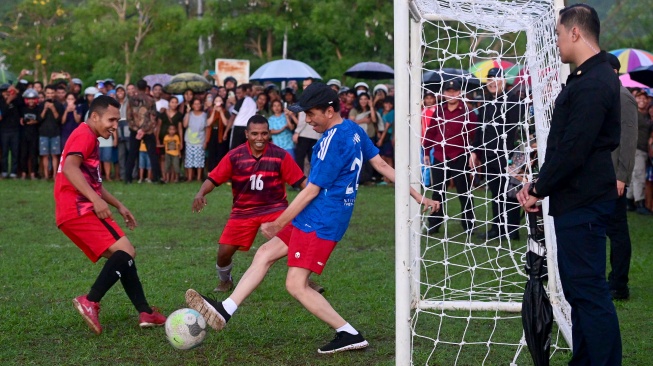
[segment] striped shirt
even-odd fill
[[[230,217],[240,219],[264,215],[283,210],[288,206],[285,184],[297,186],[303,182],[305,178],[304,174],[292,157],[283,149],[275,145],[268,143],[260,158],[255,158],[252,154],[249,143],[245,143],[232,150],[223,158],[215,169],[209,174],[208,179],[217,186],[231,179],[232,183],[233,205]]]

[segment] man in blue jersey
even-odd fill
[[[294,112],[306,111],[306,122],[322,135],[314,147],[311,162],[312,167],[307,186],[275,221],[262,224],[261,229],[264,235],[271,239],[258,250],[251,265],[230,297],[221,303],[205,297],[190,288],[186,293],[186,300],[189,306],[200,312],[210,326],[217,330],[222,329],[238,307],[262,281],[272,264],[284,257],[288,257],[287,291],[294,297],[310,312],[336,330],[336,336],[333,341],[318,349],[318,353],[329,353],[366,348],[368,343],[361,334],[339,315],[324,297],[309,287],[308,280],[312,272],[321,273],[331,253],[346,231],[352,214],[357,192],[360,170],[364,162],[369,161],[372,166],[389,180],[394,182],[395,172],[379,155],[379,151],[362,128],[350,120],[340,118],[338,94],[323,83],[314,83],[305,89],[299,101],[288,108]],[[424,197],[411,187],[410,195],[427,210],[437,211],[441,203]]]

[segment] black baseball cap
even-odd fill
[[[499,77],[503,77],[503,70],[500,68],[491,68],[489,71],[488,69],[487,78]]]
[[[606,52],[607,57],[607,61],[608,61],[612,68],[618,71],[621,69],[621,65],[619,60],[618,57],[613,54],[608,52],[607,54]]]
[[[338,94],[329,86],[319,82],[317,83],[313,83],[306,88],[303,92],[297,103],[290,105],[288,109],[296,113],[302,112],[318,106],[326,106],[333,105],[338,99]]]
[[[452,89],[457,90],[461,90],[461,81],[457,79],[451,79],[453,80],[446,81],[444,84],[443,90],[447,90]]]

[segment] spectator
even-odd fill
[[[120,104],[120,118],[118,122],[118,143],[117,148],[118,152],[118,169],[120,180],[126,180],[126,168],[129,149],[129,142],[130,134],[129,125],[127,121],[127,114],[128,102],[126,89],[122,84],[116,85],[116,99]],[[134,172],[130,172],[131,175]]]
[[[152,88],[152,96],[156,102],[156,106],[157,112],[161,113],[163,109],[167,109],[168,107],[169,102],[165,99],[162,98],[162,85],[157,83]],[[164,135],[167,131],[163,131]]]
[[[374,109],[381,113],[383,109],[383,105],[386,97],[387,97],[388,93],[388,89],[386,85],[382,84],[377,84],[373,89],[373,99],[372,104]]]
[[[134,84],[130,83],[129,83],[126,88],[127,96],[128,98],[134,96],[136,93],[136,88]]]
[[[138,182],[139,184],[144,182],[148,183],[152,183],[152,177],[153,179],[152,170],[152,162],[147,152],[147,148],[145,143],[142,140],[139,149],[139,178]]]
[[[606,229],[606,233],[610,240],[610,264],[611,270],[608,276],[610,291],[613,299],[624,300],[629,298],[628,276],[632,251],[627,218],[627,200],[624,188],[629,184],[632,174],[638,133],[637,120],[637,104],[634,98],[626,88],[620,85],[620,122],[621,130],[619,147],[612,152],[612,161],[616,176],[616,183],[618,196],[615,209]],[[607,53],[609,63],[616,74],[621,67],[620,62],[615,54]]]
[[[66,100],[67,90],[65,83],[60,83],[56,85],[55,98],[56,101],[65,106],[67,104]]]
[[[375,145],[380,149],[379,155],[389,166],[394,168],[394,138],[393,133],[395,117],[394,108],[394,97],[386,97],[383,102],[382,120],[384,124],[384,129],[381,133]],[[388,181],[384,178],[384,182],[388,183]]]
[[[432,197],[434,201],[442,202],[449,180],[453,179],[461,206],[463,218],[461,222],[462,229],[470,234],[474,230],[473,198],[468,194],[471,187],[471,182],[467,173],[468,158],[466,147],[471,146],[477,121],[476,115],[468,110],[462,100],[461,91],[461,82],[456,79],[444,83],[444,95],[445,103],[436,106],[432,116],[428,118],[424,139],[424,161],[427,166],[431,165],[431,189],[433,190]],[[437,233],[443,220],[443,206],[429,216],[429,233]],[[454,213],[448,212],[448,217],[453,217]],[[433,162],[429,157],[433,150]],[[435,99],[434,95],[426,94],[430,98]]]
[[[164,137],[163,142],[165,153],[164,178],[166,182],[178,182],[180,169],[181,140],[177,132],[177,128],[175,124],[170,124],[167,128],[167,135]]]
[[[340,112],[341,118],[345,119],[349,119],[351,110],[354,108],[354,103],[357,96],[356,91],[351,89],[347,89],[344,93],[344,103],[340,107]]]
[[[637,142],[635,156],[635,161],[631,181],[631,185],[628,190],[627,195],[628,199],[634,200],[634,208],[638,214],[647,215],[651,215],[651,211],[648,210],[645,205],[645,193],[646,169],[648,158],[648,142],[650,127],[647,110],[648,104],[647,94],[641,90],[636,96],[636,100],[638,112],[637,126],[638,124]]]
[[[101,168],[104,173],[104,180],[108,181],[112,181],[111,177],[111,173],[112,165],[117,163],[117,151],[114,154],[114,150],[117,150],[117,146],[118,142],[118,133],[116,129],[110,134],[109,138],[98,137],[99,145],[99,155],[101,164]],[[115,174],[119,176],[119,170],[118,168]]]
[[[368,137],[374,141],[378,127],[378,123],[382,122],[380,117],[373,108],[368,94],[364,92],[360,94],[359,93],[356,105],[349,113],[349,119],[360,125],[363,130],[367,133]]]
[[[59,158],[61,151],[61,121],[64,111],[64,106],[57,102],[55,99],[56,92],[54,86],[50,85],[45,87],[45,100],[41,107],[39,134],[39,147],[43,172],[43,178],[47,180],[54,176],[50,174],[49,167],[49,159],[51,159],[52,169],[52,173],[56,174],[58,170]]]
[[[203,177],[203,170],[205,163],[205,152],[207,141],[206,139],[207,115],[202,108],[202,102],[197,98],[192,100],[191,111],[184,116],[183,124],[186,129],[185,136],[186,157],[185,162],[186,174],[188,181],[192,181],[194,176],[194,168],[197,172],[197,181],[202,181]]]
[[[557,44],[562,62],[578,65],[567,78],[565,87],[556,98],[547,139],[546,157],[535,182],[527,183],[518,194],[519,201],[526,211],[535,212],[540,209],[535,205],[540,198],[549,197],[548,214],[552,216],[557,242],[557,259],[559,276],[565,297],[571,307],[573,353],[569,365],[622,365],[622,350],[619,324],[615,307],[611,299],[606,278],[606,227],[614,210],[617,197],[616,178],[612,164],[611,153],[620,143],[620,82],[608,61],[606,51],[600,51],[599,43],[600,23],[598,15],[594,9],[584,4],[575,4],[561,10],[556,30]]]
[[[331,79],[325,84],[328,86],[337,93],[339,93],[342,85],[340,81],[337,79]]]
[[[229,142],[226,136],[226,128],[228,121],[227,113],[225,106],[224,99],[218,95],[214,101],[214,106],[206,122],[211,126],[208,130],[207,143],[207,160],[206,162],[207,168],[208,173],[216,167],[229,150]]]
[[[276,145],[286,150],[293,159],[295,158],[294,151],[293,134],[292,130],[293,126],[287,115],[293,113],[288,110],[285,114],[281,101],[276,100],[271,103],[272,110],[272,114],[268,119],[269,127],[272,138],[272,142]]]
[[[78,107],[76,103],[77,99],[73,93],[67,93],[65,100],[65,108],[62,119],[61,136],[61,145],[64,146],[72,132],[77,128],[82,121],[82,117],[78,111]]]
[[[257,105],[253,98],[251,98],[251,84],[241,84],[236,91],[237,102],[233,109],[229,122],[227,126],[227,130],[231,130],[230,146],[230,150],[246,142],[247,141],[245,133],[247,122],[251,116],[255,115],[257,111]]]
[[[28,173],[31,179],[36,179],[39,168],[38,156],[39,152],[39,118],[40,112],[38,100],[38,93],[33,89],[27,89],[23,94],[25,104],[22,110],[21,124],[23,127],[23,134],[20,146],[20,154],[21,162],[20,166],[21,178],[25,179]]]
[[[0,146],[2,146],[1,174],[2,178],[8,177],[13,178],[17,178],[19,156],[21,119],[21,112],[24,103],[18,91],[15,87],[8,84],[3,84],[0,88],[2,96],[0,99],[0,109],[2,116],[2,121],[0,124]],[[11,152],[11,165],[9,162]]]
[[[127,174],[125,182],[129,185],[132,181],[131,173],[138,158],[138,154],[141,141],[144,141],[151,161],[157,162],[156,145],[156,138],[154,134],[156,126],[156,106],[153,98],[146,94],[146,89],[147,85],[146,81],[141,79],[137,83],[137,92],[128,99],[127,118],[130,130],[130,134],[129,153],[126,166],[126,172]],[[160,182],[161,177],[160,166],[157,164],[152,164],[152,175],[155,183]]]
[[[356,93],[357,96],[361,94],[361,93],[365,93],[369,94],[369,86],[367,83],[363,82],[359,82],[355,84],[354,89]]]
[[[285,88],[282,93],[283,100],[286,104],[285,105],[286,107],[294,103],[296,99],[295,92],[292,88]]]
[[[268,95],[263,93],[256,98],[256,104],[257,110],[256,114],[260,115],[267,118],[270,114],[270,111],[268,101]]]
[[[519,101],[518,95],[514,94],[507,96],[504,90],[506,82],[501,68],[493,68],[488,71],[484,100],[488,101],[479,110],[478,118],[480,127],[476,133],[468,164],[471,170],[475,170],[483,164],[484,171],[476,172],[483,176],[492,195],[492,222],[488,231],[479,234],[482,239],[489,240],[502,236],[515,240],[519,240],[520,210],[518,200],[508,197],[506,190],[507,182],[510,178],[507,172],[510,156],[514,148],[521,117],[525,114],[525,104]]]

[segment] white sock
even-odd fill
[[[336,332],[347,331],[345,332],[352,334],[352,335],[356,335],[359,333],[348,323],[347,323],[341,327],[336,329]]]
[[[231,271],[233,266],[233,262],[228,265],[224,267],[219,267],[216,263],[216,268],[218,276],[221,281],[227,281],[231,280]]]
[[[236,311],[238,307],[234,301],[230,298],[227,298],[226,300],[222,302],[222,304],[225,309],[229,314],[229,315],[233,315],[235,311]]]

